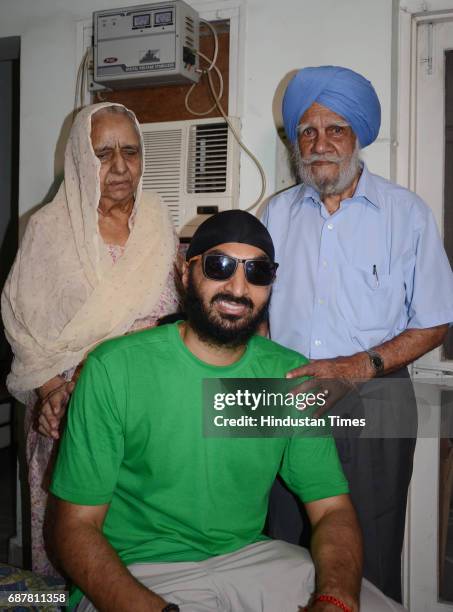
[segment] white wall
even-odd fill
[[[453,9],[453,0],[400,0],[401,9],[409,11],[411,13],[415,13],[427,11],[449,10]]]
[[[248,0],[244,0],[245,34],[242,120],[244,139],[263,162],[268,179],[268,195],[275,190],[275,171],[276,133],[272,113],[272,102],[278,84],[287,72],[299,67],[329,63],[345,65],[366,75],[373,83],[381,100],[383,117],[380,139],[366,151],[366,158],[372,169],[386,176],[390,175],[391,36],[392,28],[392,0]],[[0,37],[18,35],[22,36],[21,77],[20,215],[29,210],[44,198],[60,168],[55,162],[56,149],[64,144],[64,134],[59,136],[64,123],[72,109],[74,96],[76,67],[76,21],[90,18],[93,10],[137,4],[138,0],[58,0],[2,0],[0,11]],[[241,206],[246,207],[258,194],[258,176],[250,162],[243,157],[241,169]],[[218,0],[197,0],[196,5],[219,4]]]

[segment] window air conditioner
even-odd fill
[[[190,238],[200,223],[213,213],[238,206],[239,176],[239,145],[222,117],[192,120],[141,124],[145,148],[144,157],[143,189],[157,191],[169,208],[173,222],[181,238]],[[235,128],[239,131],[239,119],[230,118]]]

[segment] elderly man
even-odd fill
[[[357,611],[361,577],[361,536],[332,438],[297,437],[247,438],[210,438],[202,435],[202,380],[212,378],[258,378],[281,377],[305,358],[254,333],[265,316],[276,269],[273,243],[265,227],[253,216],[243,211],[228,211],[210,218],[197,230],[189,248],[184,271],[187,321],[148,330],[105,343],[89,356],[74,392],[51,489],[57,499],[51,541],[63,568],[85,595],[78,610],[171,612],[224,612],[228,610],[258,612],[295,612],[311,598],[309,610]],[[314,528],[311,564],[307,551],[286,543],[267,540],[262,534],[269,492],[277,471],[305,503]],[[401,609],[365,581],[361,596],[362,609],[369,612]]]
[[[371,173],[359,157],[359,151],[376,140],[380,125],[380,104],[372,84],[359,74],[343,67],[324,66],[300,70],[289,83],[283,99],[283,116],[286,133],[294,148],[294,158],[302,183],[273,198],[266,209],[263,219],[273,238],[282,271],[274,287],[270,310],[271,338],[310,357],[310,363],[294,370],[289,376],[309,375],[319,379],[337,379],[347,382],[386,376],[384,388],[385,419],[404,414],[414,420],[416,408],[406,366],[443,342],[449,322],[453,320],[453,290],[452,273],[430,210],[414,193]],[[338,448],[364,534],[364,575],[391,597],[401,600],[400,562],[404,530],[407,493],[411,475],[415,439],[368,439],[337,440]],[[293,508],[284,490],[276,489],[271,506],[270,533],[290,540],[298,535],[281,530]],[[397,378],[402,384],[390,384],[390,378]]]

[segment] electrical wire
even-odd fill
[[[85,105],[85,96],[88,89],[88,85],[90,69],[90,62],[93,62],[92,55],[92,50],[89,46],[86,50],[82,58],[77,71],[74,104],[72,119],[73,123],[77,114]],[[99,90],[96,93],[96,97],[98,101],[106,101]]]
[[[92,49],[88,48],[84,56],[82,74],[80,98],[80,104],[82,107],[85,106],[85,94],[88,90],[88,86],[89,66],[90,60],[91,50]]]
[[[87,48],[81,60],[77,71],[75,91],[74,104],[72,116],[72,122],[73,122],[78,112],[84,105],[84,94],[87,88],[88,82],[88,67],[90,50],[91,49]]]
[[[243,142],[236,129],[228,117],[221,103],[221,99],[223,94],[224,84],[222,75],[216,64],[218,56],[219,45],[217,32],[210,22],[200,19],[200,22],[207,26],[212,32],[214,39],[214,53],[212,59],[208,57],[199,51],[196,52],[201,58],[209,64],[208,67],[202,69],[201,72],[206,75],[210,91],[215,103],[208,111],[194,111],[189,105],[189,99],[192,92],[199,83],[194,83],[189,89],[185,98],[185,106],[187,111],[196,116],[204,116],[209,114],[217,107],[239,145],[255,164],[260,174],[261,180],[261,190],[257,199],[245,210],[250,211],[262,202],[266,189],[266,178],[264,170],[258,159]],[[212,70],[215,71],[219,81],[219,91],[216,92],[212,78]]]
[[[211,62],[210,58],[198,51],[197,54],[201,57],[206,61],[211,63],[210,68],[204,69],[201,72],[204,74],[208,74],[213,68],[217,75],[219,82],[219,89],[218,98],[221,99],[224,89],[224,84],[223,77],[219,69],[216,65]],[[196,111],[191,108],[189,104],[189,99],[191,94],[195,88],[199,83],[193,83],[187,92],[185,98],[185,107],[187,111],[196,116],[204,116],[208,115],[217,108],[217,103],[216,103],[206,111]]]
[[[82,77],[82,71],[84,66],[85,56],[89,53],[87,48],[79,64],[76,77],[75,92],[72,117],[72,122],[73,122],[77,113],[79,109],[80,82]]]
[[[207,60],[211,62],[210,63],[209,67],[206,69],[210,70],[213,68],[217,61],[218,55],[219,45],[217,32],[210,22],[202,19],[200,19],[200,22],[207,26],[211,31],[213,35],[215,48],[214,46],[214,54],[212,60]]]
[[[207,75],[208,81],[211,93],[215,100],[219,110],[234,136],[240,146],[255,164],[261,176],[261,190],[258,197],[250,206],[245,209],[248,212],[260,204],[264,196],[266,189],[266,178],[263,167],[257,158],[244,143],[234,126],[229,119],[222,106],[220,100],[216,94],[212,80],[211,74],[208,70]]]

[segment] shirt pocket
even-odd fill
[[[405,288],[402,270],[400,266],[394,267],[390,273],[385,273],[373,265],[363,267],[348,265],[343,265],[339,270],[338,284],[335,297],[340,317],[350,326],[362,331],[380,331],[385,335],[391,331],[396,331],[404,315],[405,301]]]

